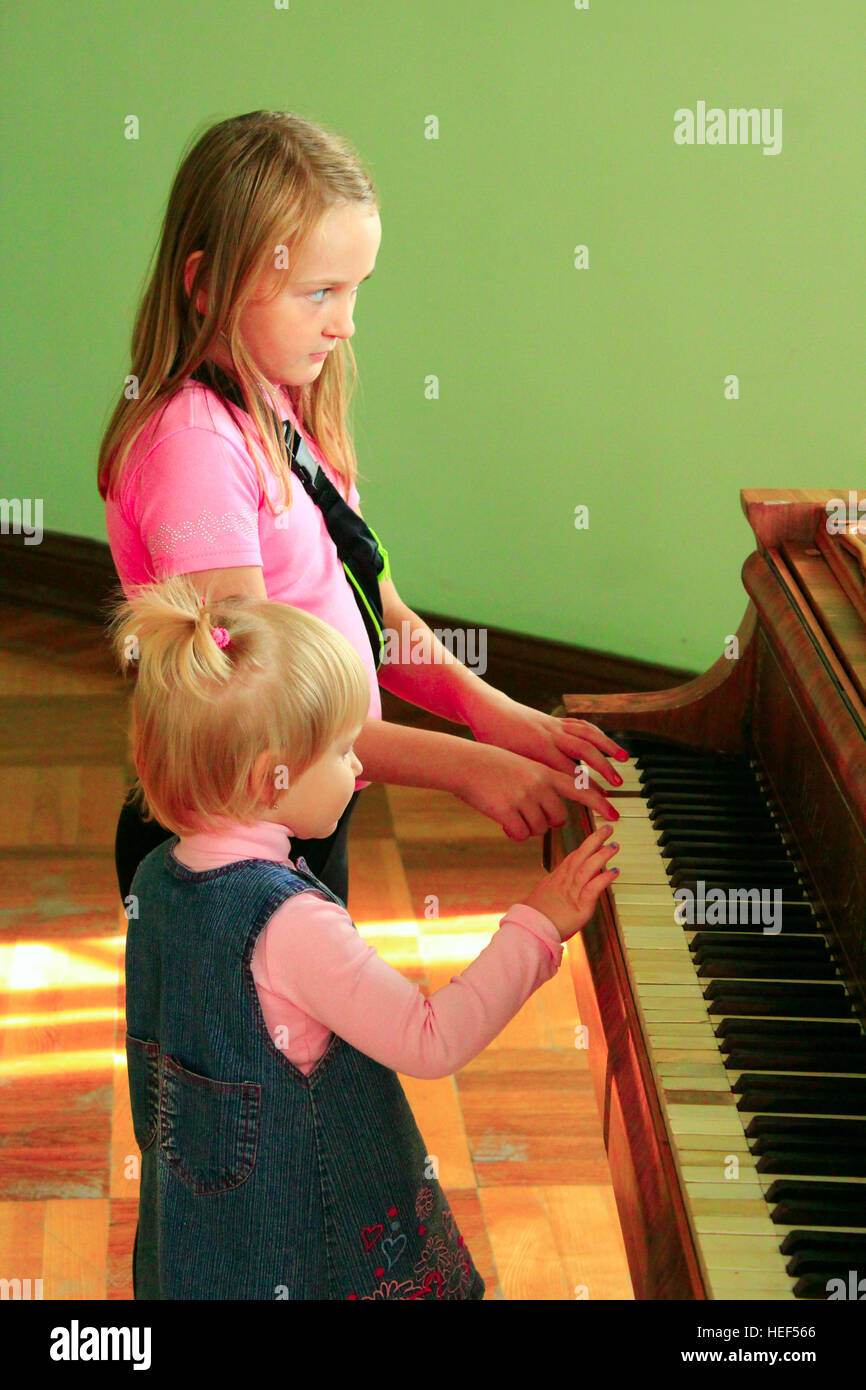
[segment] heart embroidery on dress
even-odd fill
[[[361,1233],[364,1244],[365,1250],[369,1251],[381,1237],[384,1229],[382,1225],[379,1224],[375,1226],[364,1228]]]
[[[382,1249],[386,1258],[389,1270],[390,1270],[399,1258],[406,1246],[406,1235],[400,1235],[399,1237],[389,1238],[382,1242]]]

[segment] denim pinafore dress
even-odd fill
[[[309,1076],[289,1062],[268,1033],[250,968],[257,938],[283,901],[312,888],[344,906],[308,869],[255,858],[196,873],[173,856],[177,835],[145,856],[132,881],[126,949],[126,1047],[134,1134],[141,1153],[140,1205],[133,1261],[134,1298],[187,1300],[483,1299],[485,1285],[456,1226],[397,1074],[335,1036]]]

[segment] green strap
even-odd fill
[[[366,609],[373,621],[375,627],[379,634],[379,660],[376,667],[381,663],[383,652],[383,642],[382,629],[375,612],[371,607],[363,590],[345,561],[343,561],[343,566],[348,578],[362,600]]]
[[[384,563],[384,568],[380,578],[390,581],[391,575],[388,552],[384,547],[372,527],[368,523],[368,528],[376,541],[380,552],[383,557]]]

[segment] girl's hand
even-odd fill
[[[574,764],[581,760],[616,786],[621,785],[622,779],[602,754],[626,760],[629,754],[593,724],[578,719],[553,717],[519,703],[497,691],[489,691],[481,708],[473,710],[469,725],[477,741],[509,750],[559,771],[573,774]]]
[[[597,784],[590,779],[586,788],[576,786],[573,768],[559,773],[541,763],[503,749],[467,742],[465,759],[461,757],[457,779],[451,789],[457,797],[499,823],[508,837],[518,842],[565,824],[567,819],[566,801],[578,801],[590,807],[601,817],[611,820],[619,819],[618,813]]]
[[[589,922],[594,911],[598,897],[616,879],[616,871],[606,866],[620,847],[613,842],[605,846],[604,841],[612,832],[612,826],[602,826],[587,837],[578,848],[564,858],[554,871],[541,881],[523,901],[546,915],[558,929],[562,941],[566,941]]]

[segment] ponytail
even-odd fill
[[[165,691],[180,689],[201,698],[207,698],[213,687],[224,685],[230,678],[240,652],[232,636],[233,615],[220,603],[210,603],[198,593],[188,576],[174,576],[154,585],[142,586],[128,602],[120,605],[110,625],[110,640],[116,657],[124,674],[135,668],[149,687]],[[213,636],[214,628],[228,634],[228,644],[222,647]]]

